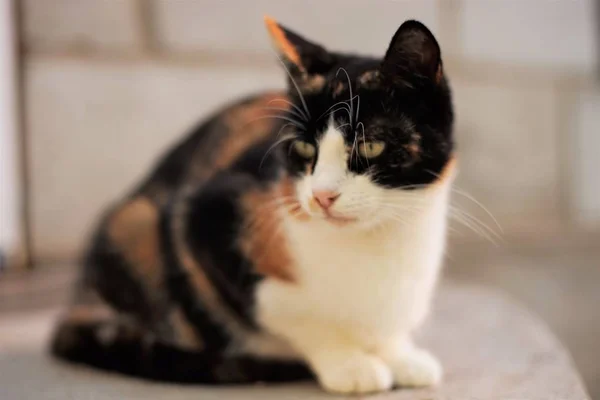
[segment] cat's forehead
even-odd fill
[[[378,77],[379,73],[380,60],[373,58],[346,56],[348,57],[340,57],[340,62],[327,71],[321,73],[307,74],[303,76],[295,81],[296,85],[303,95],[318,94],[327,94],[337,97],[348,91],[356,91],[371,86]]]
[[[330,87],[325,87],[318,91],[299,93],[292,97],[299,108],[306,105],[310,115],[310,125],[313,130],[321,131],[325,129],[332,119],[340,126],[350,125],[355,128],[381,127],[392,123],[397,124],[399,118],[404,118],[401,109],[393,104],[393,99],[382,89],[375,87],[366,87],[338,80]]]

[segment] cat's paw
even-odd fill
[[[321,365],[317,372],[319,381],[323,388],[329,392],[341,394],[362,394],[379,392],[391,389],[393,385],[393,378],[391,370],[383,361],[376,357],[365,353],[355,353],[344,359],[332,360],[326,365]]]
[[[394,378],[395,384],[402,387],[420,387],[433,386],[437,384],[441,381],[443,372],[441,365],[437,359],[427,351],[417,349],[413,349],[392,361],[390,365]]]

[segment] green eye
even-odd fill
[[[385,143],[380,141],[375,142],[368,142],[360,143],[358,147],[358,151],[361,156],[365,158],[374,158],[380,155],[383,151],[385,147]]]
[[[315,155],[316,151],[315,146],[307,142],[299,140],[297,140],[293,143],[293,147],[296,152],[302,157],[306,159],[312,159]]]

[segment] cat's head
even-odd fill
[[[439,45],[431,32],[418,21],[405,21],[394,34],[384,58],[372,58],[331,52],[266,18],[267,27],[288,77],[290,106],[280,137],[287,156],[288,171],[295,181],[295,195],[306,213],[332,222],[371,226],[390,219],[400,219],[402,211],[417,210],[423,206],[432,188],[448,178],[452,163],[453,145],[452,131],[453,115],[450,91],[443,69]]]

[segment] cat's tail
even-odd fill
[[[308,368],[301,363],[261,359],[242,356],[231,356],[220,353],[186,351],[151,339],[133,326],[113,321],[80,321],[71,319],[61,322],[56,330],[51,343],[51,353],[61,359],[71,362],[84,364],[105,370],[157,381],[194,384],[240,384],[256,382],[285,382],[309,379],[311,374]]]

